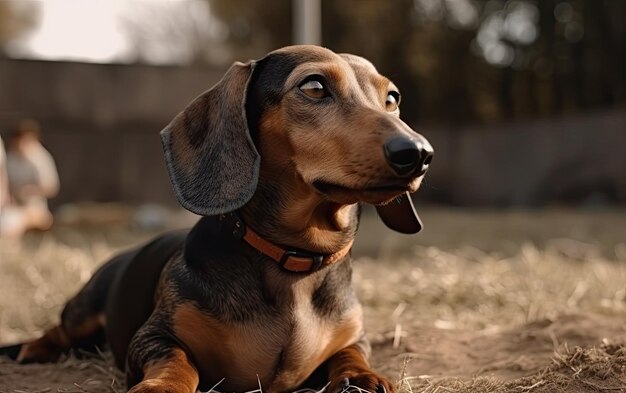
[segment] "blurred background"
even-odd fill
[[[59,181],[51,175],[42,197],[31,204],[42,209],[20,243],[17,236],[0,238],[0,343],[26,338],[57,320],[59,308],[105,257],[165,229],[189,226],[198,218],[179,209],[167,178],[158,132],[192,99],[213,85],[234,60],[257,59],[276,48],[298,42],[319,43],[333,50],[365,56],[402,91],[401,118],[429,139],[437,152],[429,173],[415,199],[426,229],[417,236],[402,236],[387,230],[371,210],[366,210],[353,254],[358,257],[356,287],[366,306],[368,330],[376,333],[374,345],[393,346],[389,356],[397,356],[402,341],[421,336],[425,326],[441,329],[493,329],[579,312],[617,316],[621,334],[626,310],[626,123],[626,1],[620,0],[155,0],[68,0],[0,0],[0,134],[7,149],[9,170],[19,149],[35,151],[48,170],[53,156]],[[559,342],[549,330],[541,357],[533,366],[503,367],[508,376],[543,368]],[[454,369],[425,355],[414,360],[414,375]],[[374,358],[380,368],[400,369],[401,359]],[[0,194],[4,215],[19,198]],[[477,368],[473,359],[465,371],[470,377],[496,368]],[[598,343],[599,327],[590,324],[586,343]],[[509,359],[513,350],[506,348],[501,357]],[[439,371],[427,369],[433,364],[443,365]]]
[[[435,211],[445,214],[426,221],[446,230],[425,232],[421,239],[428,243],[446,239],[488,248],[494,237],[488,229],[475,231],[478,211],[492,211],[520,218],[516,221],[495,219],[498,234],[510,222],[510,243],[562,236],[586,239],[610,238],[608,249],[624,236],[620,230],[606,234],[587,222],[595,220],[607,226],[622,215],[626,194],[626,3],[619,0],[400,0],[394,1],[356,0],[209,0],[145,1],[2,0],[0,6],[0,131],[10,154],[12,136],[32,118],[44,145],[56,162],[60,184],[47,197],[57,224],[121,224],[152,230],[189,225],[195,218],[171,213],[177,207],[164,166],[158,132],[192,99],[215,83],[233,61],[259,58],[272,49],[299,42],[319,43],[337,52],[348,52],[367,57],[399,86],[403,94],[401,109],[404,120],[427,137],[436,148],[436,160],[421,190],[415,196],[424,215]],[[577,218],[547,219],[560,229],[541,235],[546,226],[534,216],[556,211],[570,211]],[[47,222],[32,228],[47,229]]]
[[[596,206],[623,204],[626,200],[626,2],[618,0],[487,0],[310,1],[304,17],[297,16],[297,1],[226,0],[132,1],[2,1],[0,10],[0,134],[6,138],[21,118],[34,118],[40,123],[44,144],[56,160],[61,182],[60,193],[50,201],[52,208],[79,201],[175,204],[164,167],[157,133],[189,101],[216,82],[233,60],[259,59],[269,50],[296,42],[303,22],[320,26],[311,38],[335,51],[355,53],[369,59],[398,85],[403,93],[402,118],[429,138],[438,152],[428,181],[416,197],[441,204],[496,207],[553,205]]]

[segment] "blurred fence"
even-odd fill
[[[580,203],[594,205],[626,202],[626,108],[571,115],[569,117],[467,127],[462,129],[424,131],[435,147],[436,153],[429,181],[423,191],[429,199],[461,205],[509,206],[514,205],[538,206],[554,202]]]
[[[113,201],[175,203],[164,165],[158,132],[195,97],[213,84],[221,77],[223,70],[196,68],[108,65],[18,60],[14,61],[5,60],[0,62],[0,131],[5,136],[18,119],[29,116],[40,121],[43,129],[44,144],[55,157],[61,178],[61,193],[54,199],[53,204],[84,200],[99,201]]]
[[[56,158],[63,188],[53,204],[84,200],[99,201],[153,202],[173,204],[174,200],[163,162],[158,132],[192,99],[217,81],[224,71],[203,67],[193,68],[84,64],[80,63],[0,60],[0,133],[5,136],[17,119],[31,116],[42,123],[45,144]],[[461,205],[539,205],[557,200],[583,201],[589,203],[626,202],[626,109],[616,109],[564,118],[451,129],[419,129],[430,139],[436,150],[434,165],[418,197]]]

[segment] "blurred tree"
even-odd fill
[[[360,54],[372,60],[382,72],[394,79],[405,92],[402,105],[404,116],[409,120],[430,123],[451,123],[482,122],[554,115],[598,107],[624,104],[626,100],[626,26],[623,22],[626,17],[626,2],[619,0],[415,0],[380,1],[375,0],[323,0],[323,44],[336,51]],[[290,40],[291,2],[287,0],[275,1],[211,0],[214,14],[229,26],[230,33],[228,39],[242,58],[257,57],[272,48],[287,44]]]
[[[258,58],[273,48],[289,45],[291,41],[291,0],[264,1],[260,0],[204,0],[206,1],[168,2],[158,1],[152,2],[136,1],[128,3],[127,9],[122,18],[123,25],[132,44],[135,57],[138,61],[154,63],[167,63],[175,59],[179,64],[200,63],[225,66],[236,60],[244,61],[248,59]]]
[[[224,58],[229,58],[231,54],[227,47],[221,44],[226,33],[226,26],[213,16],[209,3],[205,1],[194,1],[184,4],[173,2],[155,2],[133,1],[125,4],[124,12],[120,14],[121,24],[132,47],[129,51],[137,62],[142,62],[154,64],[179,64],[183,65],[192,63],[209,64],[221,64]]]
[[[556,115],[602,107],[626,104],[626,0],[322,0],[323,44],[336,51],[360,54],[369,59],[403,89],[402,115],[411,122],[450,124],[494,121]],[[292,0],[199,0],[186,2],[128,2],[128,15],[122,21],[132,46],[130,58],[138,62],[187,64],[196,63],[225,65],[233,61],[260,57],[269,50],[289,44],[292,40]],[[0,1],[0,46],[6,48],[8,42],[28,30],[37,19],[36,2]]]
[[[291,0],[277,0],[273,1],[255,0],[209,0],[213,14],[224,22],[227,28],[226,39],[233,55],[232,60],[244,60],[258,58],[270,50],[290,44],[292,39],[291,28]]]

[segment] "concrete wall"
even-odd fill
[[[82,200],[175,203],[164,165],[158,133],[186,104],[217,81],[225,70],[190,68],[83,64],[78,63],[0,60],[0,134],[6,134],[17,120],[23,117],[34,117],[43,124],[45,144],[56,158],[62,182],[62,191],[52,204]],[[571,116],[567,118],[454,129],[422,129],[422,133],[430,139],[436,150],[435,161],[418,197],[460,205],[538,205],[564,199],[600,203],[608,200],[626,202],[626,109]]]

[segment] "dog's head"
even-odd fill
[[[257,189],[262,159],[264,172],[290,177],[321,198],[339,204],[368,203],[376,205],[379,215],[390,228],[406,233],[414,233],[422,229],[408,194],[417,190],[433,156],[433,151],[428,141],[405,124],[399,117],[400,92],[393,83],[379,74],[371,63],[359,56],[340,54],[316,46],[296,46],[280,49],[255,62],[234,64],[218,84],[197,98],[161,132],[168,169],[178,200],[186,209],[201,215],[215,215],[237,210],[251,199]]]

